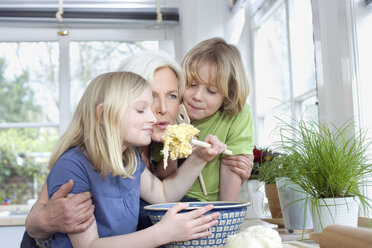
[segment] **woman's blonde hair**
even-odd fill
[[[170,68],[175,74],[178,79],[178,92],[181,97],[185,88],[185,80],[182,71],[181,67],[175,60],[165,53],[157,52],[153,52],[147,51],[132,55],[124,60],[119,66],[118,71],[129,71],[140,75],[149,82],[153,85],[153,80],[155,72],[159,69],[166,67]]]
[[[204,84],[208,84],[211,82],[204,82],[199,75],[199,70],[201,66],[207,64],[211,66],[215,66],[217,74],[211,81],[215,81],[219,90],[221,91],[224,96],[224,101],[221,107],[228,115],[233,116],[238,114],[243,109],[249,94],[249,80],[244,67],[239,51],[235,46],[228,44],[221,38],[212,38],[199,43],[190,50],[185,56],[181,64],[186,80],[186,85],[188,86],[195,80],[200,83]]]
[[[88,85],[76,109],[71,122],[68,128],[58,141],[52,153],[49,163],[50,168],[54,165],[57,159],[67,150],[73,147],[81,147],[93,165],[93,169],[100,172],[104,178],[111,172],[113,176],[119,175],[125,178],[131,178],[136,170],[138,161],[138,153],[134,147],[128,147],[123,153],[123,141],[126,136],[127,132],[122,130],[122,123],[128,123],[131,104],[133,99],[139,96],[150,84],[144,79],[138,75],[130,72],[110,72],[98,76]],[[97,107],[102,104],[102,111],[97,111]],[[126,165],[123,165],[123,160]]]

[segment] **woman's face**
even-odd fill
[[[155,141],[160,142],[166,128],[170,124],[175,124],[178,112],[180,100],[178,89],[178,79],[176,75],[173,70],[168,67],[164,67],[157,70],[154,75],[153,84],[153,97],[154,101],[152,106],[152,110],[157,119],[157,121],[153,127],[152,140]]]

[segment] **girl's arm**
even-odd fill
[[[113,248],[117,247],[142,248],[147,248],[158,247],[169,242],[180,241],[202,238],[211,234],[211,232],[207,229],[217,224],[217,219],[220,215],[218,212],[203,216],[203,214],[212,209],[212,204],[190,212],[182,213],[178,212],[188,207],[188,203],[179,203],[167,211],[167,212],[160,222],[150,227],[140,231],[128,234],[104,238],[99,238],[95,221],[85,232],[78,234],[69,234],[70,240],[74,248],[87,247],[109,247]]]
[[[209,135],[203,140],[211,144],[211,148],[195,147],[192,153],[177,171],[162,181],[160,180],[147,170],[142,173],[141,180],[141,198],[152,204],[156,203],[171,202],[179,201],[186,193],[195,181],[207,162],[211,161],[216,155],[225,151],[226,145],[219,141],[217,137],[212,135]]]

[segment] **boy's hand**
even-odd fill
[[[242,178],[242,182],[250,178],[253,167],[253,159],[254,159],[253,155],[241,154],[237,155],[225,156],[221,161],[221,165],[229,166],[231,171],[232,171],[236,174]]]

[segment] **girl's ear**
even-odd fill
[[[96,108],[96,117],[99,123],[102,124],[103,124],[102,111],[103,113],[103,103],[99,104]]]

